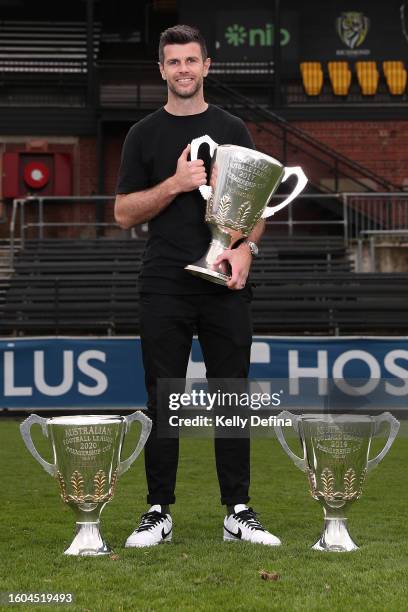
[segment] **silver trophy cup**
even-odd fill
[[[278,419],[290,419],[294,428],[298,433],[303,450],[303,458],[299,457],[289,448],[280,425],[276,424],[275,429],[278,440],[295,465],[307,474],[312,497],[323,505],[324,515],[324,528],[322,534],[312,549],[321,551],[346,552],[358,549],[348,532],[346,515],[349,505],[361,497],[365,475],[382,460],[390,448],[398,432],[400,424],[388,411],[376,416],[343,414],[335,415],[325,414],[294,415],[287,411],[283,411],[278,415]],[[387,422],[390,427],[388,439],[382,451],[373,459],[368,459],[373,436],[379,431],[382,422]]]
[[[105,555],[113,552],[100,533],[100,515],[104,507],[113,497],[118,477],[128,470],[142,450],[150,433],[152,425],[151,420],[142,412],[138,411],[128,416],[111,415],[63,416],[46,419],[33,414],[20,425],[21,433],[25,444],[30,452],[46,471],[58,481],[62,500],[72,508],[76,516],[76,536],[64,554],[91,556]],[[53,453],[53,463],[49,463],[42,458],[33,443],[30,431],[34,423],[40,424],[44,435],[50,437]],[[135,449],[127,460],[121,461],[121,451],[126,433],[134,421],[141,422],[141,434]]]
[[[271,216],[286,206],[296,198],[305,187],[308,181],[301,167],[285,168],[278,160],[257,151],[236,145],[219,145],[206,135],[191,141],[191,160],[197,160],[199,146],[205,142],[209,145],[212,158],[210,178],[210,185],[204,185],[199,188],[201,194],[207,203],[205,220],[210,227],[212,238],[209,248],[202,258],[184,269],[193,274],[218,284],[226,285],[230,277],[224,263],[214,266],[215,259],[242,238],[248,236],[259,220]],[[292,193],[278,205],[267,207],[268,202],[280,184],[293,175],[297,176],[297,183]]]

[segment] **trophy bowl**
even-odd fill
[[[398,432],[400,423],[388,412],[375,416],[348,414],[322,414],[294,415],[286,410],[279,414],[275,430],[278,439],[283,448],[298,468],[305,472],[308,478],[311,496],[323,505],[324,517],[324,526],[322,534],[312,548],[319,551],[336,552],[349,552],[359,548],[352,539],[348,531],[346,514],[350,505],[360,498],[367,473],[381,461],[390,448]],[[288,446],[278,419],[290,419],[299,436],[303,452],[303,458],[296,455]],[[383,449],[376,457],[369,459],[370,449],[373,437],[378,433],[383,422],[387,422],[390,427],[389,437]]]
[[[301,167],[285,168],[280,162],[270,156],[248,148],[235,145],[219,145],[206,135],[191,141],[191,160],[197,160],[199,146],[205,142],[209,145],[212,158],[210,176],[210,185],[204,185],[199,188],[201,195],[207,202],[205,220],[210,228],[212,239],[207,252],[196,262],[185,267],[186,270],[195,275],[218,284],[226,285],[230,277],[223,263],[217,266],[213,263],[226,249],[230,249],[239,240],[249,235],[261,217],[267,218],[286,206],[296,198],[305,187],[308,181]],[[297,183],[291,194],[278,205],[267,207],[268,202],[281,183],[293,175],[297,177]]]
[[[100,534],[100,516],[103,509],[114,495],[118,477],[130,467],[142,450],[150,433],[152,424],[150,418],[138,411],[128,416],[108,415],[60,416],[46,419],[33,414],[20,425],[23,440],[29,451],[48,473],[58,481],[62,500],[74,511],[76,518],[76,534],[70,546],[65,551],[65,555],[96,556],[110,554],[112,550]],[[44,436],[50,438],[53,455],[53,463],[48,463],[38,452],[31,438],[31,428],[34,423],[40,424]],[[140,438],[135,449],[127,460],[121,461],[121,453],[126,433],[134,421],[139,421],[142,425]]]

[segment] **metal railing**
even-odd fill
[[[347,224],[347,243],[356,243],[356,272],[363,272],[363,255],[365,246],[367,246],[370,272],[376,272],[376,248],[378,244],[378,239],[408,237],[408,193],[400,192],[393,193],[374,193],[368,194],[354,193],[344,194],[345,209],[348,215]]]
[[[115,196],[99,195],[92,196],[69,196],[65,197],[61,196],[57,197],[52,196],[19,198],[13,200],[12,212],[10,226],[10,267],[14,266],[14,256],[16,248],[18,235],[20,248],[24,248],[25,243],[28,230],[32,229],[36,230],[37,238],[41,240],[44,238],[44,233],[47,228],[56,228],[91,227],[95,229],[98,236],[100,230],[109,227],[120,227],[114,222],[106,222],[98,220],[98,209],[100,212],[100,207],[113,200]],[[51,203],[72,203],[76,202],[85,203],[92,203],[95,207],[95,218],[87,222],[65,221],[67,222],[57,222],[45,220],[44,213],[44,204]],[[35,221],[27,221],[26,207],[31,204],[36,205],[37,209],[34,215]]]
[[[345,193],[343,196],[345,202],[348,215],[348,240],[359,240],[363,232],[384,231],[391,231],[408,230],[408,192],[397,192],[387,193]]]
[[[310,193],[303,193],[296,198],[296,200],[327,201],[337,201],[338,205],[339,217],[336,219],[308,219],[296,218],[296,205],[290,205],[285,208],[279,213],[279,217],[270,217],[266,222],[275,227],[281,226],[286,227],[288,236],[294,236],[296,228],[307,227],[323,227],[338,226],[342,235],[343,235],[345,244],[347,243],[347,218],[346,203],[341,193],[332,194]],[[279,195],[273,194],[273,200],[281,200],[287,197],[287,195]]]
[[[28,232],[33,229],[37,239],[43,240],[47,230],[51,228],[71,228],[92,227],[96,230],[111,227],[120,228],[114,221],[102,222],[96,219],[88,222],[62,221],[57,222],[46,220],[45,203],[64,203],[81,202],[94,204],[96,212],[97,205],[104,205],[113,200],[113,196],[98,195],[84,197],[80,196],[54,197],[50,196],[21,198],[15,199],[13,203],[10,227],[10,267],[13,266],[17,240],[20,247],[24,248]],[[279,216],[271,222],[274,227],[282,226],[286,228],[288,236],[292,236],[297,228],[311,226],[339,226],[346,242],[347,233],[345,204],[341,194],[317,194],[307,193],[298,196],[298,200],[317,200],[334,199],[338,202],[340,214],[338,219],[302,219],[296,217],[296,207],[290,206],[286,207]],[[138,237],[146,235],[145,223],[136,228],[121,231],[130,237]],[[27,220],[27,206],[35,206],[34,211],[30,213],[34,220]],[[286,195],[273,195],[274,200],[281,200],[287,197]]]
[[[310,201],[310,207],[315,202],[326,202],[332,209],[335,204],[335,218],[330,219],[312,218],[303,218],[297,214],[296,203],[287,207],[276,217],[270,218],[270,225],[277,228],[284,227],[288,236],[293,236],[298,228],[337,226],[346,246],[355,243],[362,249],[361,242],[365,237],[379,235],[408,235],[408,193],[398,192],[395,193],[337,193],[333,194],[303,193],[296,200]],[[113,220],[103,221],[98,220],[98,208],[113,200],[113,196],[101,195],[94,196],[40,197],[14,199],[10,227],[10,267],[13,266],[17,240],[19,246],[23,249],[29,230],[34,231],[37,239],[43,239],[47,230],[51,228],[94,228],[96,237],[102,236],[106,227],[121,229]],[[64,221],[55,222],[46,218],[45,203],[68,203],[76,202],[91,203],[95,208],[94,219],[86,222]],[[131,230],[119,230],[126,236],[133,238],[147,235],[145,224]],[[29,221],[26,206],[35,206]],[[287,197],[286,195],[274,195],[273,200],[281,200]]]

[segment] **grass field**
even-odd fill
[[[239,610],[393,611],[408,610],[408,441],[406,429],[400,434],[386,458],[368,478],[361,500],[350,511],[350,533],[362,549],[349,554],[321,553],[310,550],[322,527],[322,508],[310,497],[305,476],[293,465],[274,439],[254,439],[253,444],[251,502],[265,525],[283,540],[283,546],[277,549],[258,545],[222,542],[223,509],[220,505],[211,440],[182,439],[176,504],[173,508],[174,530],[173,543],[143,550],[124,549],[122,544],[146,507],[143,461],[141,457],[119,482],[116,496],[102,514],[103,534],[117,553],[113,558],[67,558],[61,553],[73,537],[74,516],[59,498],[57,484],[31,457],[21,441],[17,422],[1,419],[0,425],[1,505],[0,557],[1,563],[0,591],[39,592],[74,592],[76,603],[58,608],[73,611],[111,611],[131,610],[154,611],[180,610],[184,611]],[[263,581],[260,570],[280,574],[276,581]],[[34,610],[51,610],[56,606],[35,606]],[[34,607],[25,605],[18,609],[30,610]],[[39,446],[46,449],[46,441]]]

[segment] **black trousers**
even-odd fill
[[[140,329],[146,388],[148,396],[147,413],[153,421],[153,428],[145,447],[145,464],[148,487],[147,503],[167,505],[175,502],[175,489],[179,450],[179,438],[164,438],[157,435],[156,419],[157,413],[157,380],[161,378],[185,378],[191,347],[193,334],[197,331],[205,362],[207,378],[246,378],[249,372],[252,331],[250,308],[250,299],[246,291],[231,291],[226,294],[182,295],[141,294],[140,307]],[[214,441],[217,473],[221,492],[221,503],[227,505],[247,502],[250,479],[250,438],[220,438],[216,437]]]

